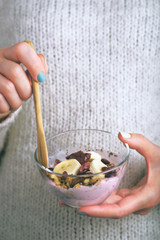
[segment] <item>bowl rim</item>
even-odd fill
[[[84,177],[91,177],[96,176],[101,174],[105,174],[109,172],[113,171],[120,167],[128,160],[130,153],[130,149],[128,144],[122,142],[119,140],[122,144],[123,143],[124,147],[126,147],[126,153],[125,157],[119,164],[112,168],[98,173],[84,174],[74,175],[68,174],[64,174],[58,173],[53,171],[48,168],[44,167],[38,160],[38,149],[36,148],[34,153],[34,157],[35,161],[39,168],[46,172],[50,174],[54,174],[60,176],[71,177],[75,178]],[[116,133],[104,130],[96,129],[85,129],[82,128],[78,129],[73,129],[64,131],[51,136],[46,139],[46,142],[49,141],[49,140],[57,137],[70,132],[81,131],[94,131],[106,133],[114,136],[118,138],[118,134]]]

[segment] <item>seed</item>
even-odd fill
[[[110,161],[104,158],[102,158],[101,161],[105,164],[110,164]]]
[[[104,171],[108,170],[108,167],[102,167],[102,169],[100,170]]]

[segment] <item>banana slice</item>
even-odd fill
[[[81,164],[75,159],[68,159],[70,160],[65,160],[60,163],[56,165],[53,171],[59,173],[63,173],[64,171],[68,172],[66,173],[70,175],[75,175],[77,174],[79,169],[81,166]]]
[[[93,173],[97,173],[102,172],[102,168],[107,166],[103,163],[102,162],[102,161],[97,160],[93,160],[90,164],[90,171]]]
[[[78,173],[79,169],[81,166],[81,164],[75,159],[68,159],[70,160],[65,160],[57,164],[53,170],[54,172],[61,173],[61,175],[64,171],[68,173],[66,174],[72,175],[76,175]],[[57,186],[61,185],[61,176],[55,175],[57,174],[52,174],[51,178],[55,180],[54,181]],[[70,186],[71,181],[72,183],[72,178],[67,177],[69,178],[67,178],[67,182]]]
[[[91,152],[86,152],[91,154],[90,160],[95,160],[100,161],[101,159],[101,155],[100,154],[93,151],[89,151]]]
[[[97,173],[102,172],[102,168],[107,166],[103,163],[102,162],[102,161],[97,160],[93,160],[90,164],[90,171],[93,173]],[[93,180],[97,180],[102,179],[105,177],[105,174],[98,174],[100,175],[96,175],[92,177]]]

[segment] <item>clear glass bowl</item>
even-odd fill
[[[41,165],[38,159],[37,148],[35,154],[35,159],[36,163],[45,182],[48,186],[58,198],[68,205],[72,207],[78,207],[101,204],[103,201],[111,195],[113,191],[117,189],[124,175],[128,161],[129,155],[130,150],[128,145],[121,142],[118,138],[117,134],[101,130],[91,129],[77,129],[63,132],[53,136],[47,139],[47,145],[49,160],[49,168],[53,168],[56,159],[63,160],[68,155],[72,153],[76,152],[80,150],[84,152],[92,151],[97,152],[104,158],[108,160],[112,163],[115,163],[113,168],[99,173],[83,175],[73,175],[59,174]],[[65,188],[60,185],[56,185],[53,176],[62,177],[69,181],[73,180],[84,184],[78,184],[73,187]],[[100,179],[94,184],[90,185],[86,185],[87,179],[92,179],[96,178]]]

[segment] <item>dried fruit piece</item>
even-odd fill
[[[56,159],[54,165],[54,167],[61,162],[59,159]]]
[[[85,174],[90,168],[90,163],[88,162],[84,162],[86,163],[82,164],[78,172],[78,174]]]
[[[84,156],[84,162],[88,162],[90,159],[91,155],[89,153],[85,153]]]
[[[68,160],[61,161],[57,159],[56,158],[54,168],[55,169],[51,168],[49,169],[53,171],[64,175],[62,176],[54,174],[51,174],[51,179],[52,177],[56,185],[60,186],[66,189],[75,187],[75,188],[79,187],[83,185],[86,186],[90,186],[96,184],[96,185],[100,183],[102,179],[107,178],[109,178],[113,176],[116,176],[118,170],[114,170],[107,173],[101,173],[108,170],[114,167],[115,165],[111,163],[110,162],[110,161],[104,158],[101,159],[101,155],[99,153],[91,151],[85,153],[81,151],[78,151],[67,156],[66,159]],[[84,174],[87,177],[70,177],[67,175],[78,175]],[[89,176],[86,175],[90,174],[94,174],[96,173],[100,173],[100,174]],[[114,153],[110,153],[111,156]]]

